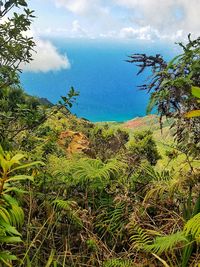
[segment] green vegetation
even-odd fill
[[[157,266],[174,267],[200,266],[200,160],[199,155],[200,133],[199,104],[200,78],[200,38],[193,41],[189,38],[188,45],[179,44],[183,47],[183,53],[167,64],[161,56],[151,57],[144,55],[132,55],[129,61],[139,62],[142,68],[140,72],[147,66],[152,67],[152,78],[145,88],[152,91],[149,110],[155,105],[161,118],[150,116],[122,124],[112,123],[100,123],[94,124],[86,120],[75,117],[69,110],[78,94],[72,87],[67,95],[62,97],[58,104],[51,106],[48,102],[28,95],[21,89],[18,77],[19,63],[31,61],[31,52],[34,46],[33,40],[25,37],[21,32],[29,29],[32,13],[26,6],[26,1],[4,1],[0,19],[14,7],[26,7],[22,15],[15,14],[8,22],[0,23],[0,61],[0,177],[0,267],[9,266],[45,267],[78,266],[131,267]]]

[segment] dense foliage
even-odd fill
[[[151,98],[147,110],[149,113],[155,105],[160,115],[161,123],[162,126],[162,117],[165,116],[168,118],[174,118],[175,122],[176,130],[175,134],[178,141],[180,144],[182,141],[182,146],[189,154],[196,153],[195,156],[199,155],[199,147],[200,123],[199,113],[200,105],[198,100],[200,88],[200,37],[195,40],[191,40],[190,34],[188,37],[188,43],[185,45],[181,43],[179,44],[183,50],[183,53],[177,56],[168,63],[164,61],[164,59],[159,54],[155,56],[148,56],[144,54],[141,55],[135,54],[131,56],[128,62],[137,64],[140,68],[139,74],[147,68],[151,68],[152,72],[152,76],[148,84],[141,85],[141,89],[151,92]],[[190,111],[194,111],[192,113],[188,114]],[[188,119],[189,116],[192,119]]]
[[[34,12],[27,7],[27,1],[23,0],[5,0],[0,2],[0,67],[1,65],[0,74],[0,89],[10,85],[15,84],[19,82],[18,71],[20,71],[21,65],[30,62],[32,58],[32,52],[35,45],[32,37],[28,37],[27,33],[30,28],[31,22],[34,17],[33,13]],[[13,12],[11,18],[8,13],[16,8],[23,8],[23,12],[19,13]]]
[[[157,130],[152,131],[148,128],[139,130],[127,129],[124,125],[106,124],[95,124],[83,119],[79,119],[69,112],[77,93],[72,87],[67,95],[63,96],[57,105],[51,105],[46,101],[27,95],[20,87],[18,81],[19,62],[29,62],[34,44],[32,39],[27,39],[21,32],[29,28],[32,11],[28,11],[26,1],[4,1],[0,19],[14,7],[27,7],[22,15],[16,14],[7,22],[0,24],[1,38],[0,71],[0,266],[54,267],[67,266],[141,267],[154,266],[177,267],[198,266],[200,259],[199,247],[200,239],[200,205],[199,120],[198,116],[200,91],[199,76],[199,39],[192,41],[189,37],[189,43],[183,46],[183,53],[168,63],[164,62],[161,56],[151,57],[144,55],[131,55],[131,61],[138,62],[142,68],[140,72],[147,66],[153,67],[152,81],[143,87],[153,90],[150,106],[156,105],[160,115],[172,118],[171,128],[164,126],[162,136]],[[167,146],[163,146],[163,139],[168,140]],[[5,38],[11,40],[5,46]],[[166,131],[170,136],[165,136]]]

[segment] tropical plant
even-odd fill
[[[35,44],[32,37],[27,37],[27,31],[29,31],[32,19],[34,18],[33,11],[29,9],[26,0],[5,0],[4,3],[1,0],[0,4],[0,63],[1,67],[0,72],[0,89],[5,88],[11,85],[19,83],[19,79],[18,74],[20,70],[22,64],[30,62],[32,59],[32,54]],[[24,10],[20,14],[15,12],[10,12],[15,9],[15,8],[20,8]],[[6,15],[7,19],[2,22],[2,20]]]
[[[41,164],[41,162],[23,163],[20,161],[26,157],[22,154],[17,154],[13,156],[8,152],[4,152],[0,146],[0,200],[1,204],[0,211],[0,241],[1,249],[4,248],[5,244],[11,244],[15,243],[22,242],[21,235],[17,229],[21,228],[23,224],[24,220],[24,213],[22,209],[19,205],[17,200],[13,194],[18,193],[23,193],[23,190],[18,187],[21,181],[28,180],[33,181],[33,176],[29,175],[21,174],[15,174],[19,171],[32,167],[36,165]],[[9,252],[4,249],[4,250],[0,252],[0,260],[7,266],[12,266],[11,263],[12,260],[16,260],[17,258]]]
[[[157,107],[157,110],[160,115],[160,121],[162,127],[162,117],[165,116],[169,118],[174,118],[174,124],[176,131],[176,137],[179,143],[182,143],[187,151],[197,156],[199,155],[199,126],[200,122],[198,116],[188,118],[184,115],[193,110],[199,110],[199,102],[197,98],[193,96],[192,92],[196,92],[196,88],[200,86],[200,71],[199,67],[200,57],[200,37],[195,40],[191,40],[190,34],[188,37],[188,42],[186,45],[179,43],[184,52],[177,56],[168,63],[164,61],[162,57],[158,54],[155,56],[148,56],[144,54],[137,54],[131,55],[129,60],[126,60],[131,63],[137,63],[140,68],[138,74],[139,74],[149,67],[152,69],[152,74],[150,82],[141,86],[140,88],[152,93],[147,110],[148,112],[152,111],[153,107]]]
[[[169,262],[169,266],[179,266],[184,267],[188,266],[190,258],[194,248],[194,243],[198,246],[199,242],[200,232],[200,223],[199,225],[200,212],[186,223],[182,231],[179,231],[163,236],[159,233],[151,230],[143,229],[136,223],[132,222],[129,227],[130,227],[132,246],[134,249],[141,250],[152,253],[155,256],[159,256],[164,254],[164,256],[168,255],[167,260]],[[179,256],[178,251],[181,253],[181,257]],[[152,240],[152,235],[154,237]],[[171,255],[171,260],[169,259]]]
[[[200,110],[192,110],[188,112],[184,115],[188,118],[199,117],[200,115]],[[198,87],[192,86],[192,95],[197,98],[200,98],[200,87]],[[198,102],[200,101],[199,99]]]
[[[160,159],[160,156],[157,149],[156,144],[153,138],[152,133],[151,131],[148,130],[146,131],[135,132],[133,136],[133,137],[128,144],[128,155],[134,157],[136,162],[140,162],[143,160],[147,160],[152,165],[156,165],[158,159]]]
[[[110,159],[122,155],[126,150],[125,144],[127,143],[129,139],[129,135],[128,134],[125,130],[119,129],[112,129],[114,128],[107,126],[109,125],[98,126],[100,125],[95,125],[89,132],[90,147],[91,149],[89,155],[91,154],[91,156],[98,158],[105,162]]]

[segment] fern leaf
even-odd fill
[[[21,234],[17,231],[15,227],[14,227],[2,220],[0,220],[0,223],[1,227],[4,227],[6,233],[7,231],[8,234],[12,234],[17,236],[21,236]]]
[[[131,260],[119,259],[111,259],[109,260],[108,260],[103,263],[103,267],[131,267],[133,266],[133,262]]]
[[[7,210],[9,214],[8,219],[9,219],[9,223],[14,226],[21,227],[23,225],[24,219],[24,213],[21,207],[19,207],[17,200],[10,196],[10,195],[5,194],[4,193],[3,198],[6,202],[9,207],[7,207]]]
[[[63,210],[67,211],[66,212],[67,217],[74,223],[79,226],[82,226],[82,222],[78,215],[77,214],[77,203],[75,201],[67,200],[62,200],[59,199],[55,200],[51,203],[56,207],[56,209]]]
[[[5,208],[0,206],[0,218],[4,220],[5,222],[9,223],[10,214],[9,213]]]
[[[0,237],[0,242],[3,243],[11,243],[12,244],[13,243],[17,243],[22,242],[21,238],[18,236],[6,236],[4,237]]]
[[[94,159],[82,158],[84,159],[81,159],[72,166],[72,174],[74,178],[74,182],[77,184],[80,183],[84,186],[86,182],[91,182],[91,187],[96,188],[104,188],[112,176],[116,176],[119,175],[121,166],[118,164],[116,164],[116,161],[112,161],[106,164],[102,163],[100,160]]]
[[[200,240],[200,213],[197,214],[189,220],[187,222],[184,228],[184,231],[186,236],[190,234],[196,239],[198,239],[200,242],[199,238]]]
[[[182,244],[186,244],[189,242],[187,238],[185,236],[183,232],[176,232],[176,233],[169,235],[161,237],[156,237],[153,243],[154,244],[145,244],[143,247],[145,251],[151,252],[157,254],[162,254],[163,252],[172,251],[176,245],[177,248],[177,244],[181,243]]]
[[[54,204],[56,208],[58,208],[62,210],[71,210],[74,205],[75,207],[76,203],[75,201],[67,200],[59,200],[61,199],[57,200],[59,199],[55,200],[51,203]]]
[[[131,242],[132,240],[132,245],[135,249],[139,250],[144,248],[144,246],[148,246],[151,242],[151,238],[150,237],[144,229],[143,229],[139,226],[134,223],[130,225],[130,230],[132,234],[130,238]]]
[[[19,166],[12,169],[9,173],[15,172],[17,170],[21,170],[22,169],[31,167],[36,165],[40,165],[44,166],[45,164],[43,162],[39,161],[35,161],[35,162],[24,164]]]
[[[17,260],[17,257],[14,255],[10,254],[10,252],[6,251],[0,251],[0,261],[1,261],[6,265],[4,266],[8,266],[10,267],[14,266],[7,262],[10,262],[14,260]]]
[[[8,160],[11,162],[9,162],[10,166],[14,165],[15,164],[20,164],[20,159],[21,161],[24,157],[25,159],[25,155],[21,154],[17,154],[10,159],[12,160]]]
[[[7,178],[7,182],[14,181],[18,181],[27,180],[34,181],[34,180],[33,176],[23,175],[15,175],[17,176],[13,176],[8,179]]]

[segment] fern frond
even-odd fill
[[[114,160],[109,161],[108,163],[103,163],[100,159],[82,158],[78,159],[75,157],[72,159],[61,158],[59,159],[52,156],[49,159],[49,166],[50,172],[64,180],[66,184],[69,184],[70,186],[75,185],[75,186],[79,184],[84,188],[86,184],[92,189],[103,189],[108,183],[110,179],[116,178],[121,174],[123,169],[122,166],[124,164]]]
[[[184,228],[184,232],[186,236],[191,234],[193,237],[194,238],[199,242],[200,242],[200,213],[197,214],[189,220],[187,222]]]
[[[11,267],[9,266],[13,266],[7,262],[10,262],[14,260],[17,260],[17,257],[14,255],[10,254],[10,252],[6,251],[0,251],[0,261],[2,261],[5,265],[6,266]]]
[[[165,193],[166,192],[168,191],[168,187],[169,187],[168,183],[164,181],[162,182],[163,181],[159,181],[157,182],[152,184],[152,188],[150,188],[145,196],[144,201],[145,202],[146,202],[150,199],[152,198],[155,199],[162,198]]]
[[[21,236],[21,234],[17,231],[15,227],[14,227],[2,220],[0,220],[1,230],[3,230],[2,234],[3,233],[7,233],[12,235]]]
[[[75,201],[69,200],[63,200],[57,199],[53,201],[52,204],[56,206],[55,207],[62,210],[66,210],[68,211],[72,209],[72,207],[76,206],[77,205]]]
[[[126,208],[126,204],[122,202],[121,203],[117,203],[115,206],[107,207],[100,207],[101,212],[97,215],[96,220],[95,227],[100,234],[103,235],[106,233],[108,233],[112,236],[114,236],[118,235],[118,237],[121,237],[122,236],[122,232],[125,228],[125,226],[127,223],[128,218],[126,218],[125,213]]]
[[[114,177],[118,176],[121,170],[120,166],[121,165],[116,163],[116,161],[111,161],[106,164],[101,161],[102,160],[94,159],[85,158],[81,159],[73,165],[72,170],[72,175],[74,178],[74,182],[78,184],[79,183],[83,184],[84,186],[86,182],[90,181],[91,183],[91,187],[96,188],[104,188],[110,179],[110,178],[114,176]]]
[[[133,262],[131,260],[117,259],[111,259],[109,260],[108,260],[103,263],[103,267],[131,267],[133,266]]]
[[[22,209],[22,208],[17,205],[13,205],[9,211],[10,215],[10,223],[15,226],[17,227],[21,227],[23,225],[24,221],[24,213]]]
[[[146,230],[142,229],[140,226],[135,223],[132,223],[129,228],[132,235],[131,235],[130,239],[132,242],[132,247],[135,249],[139,250],[144,248],[144,246],[150,245],[152,241]]]
[[[6,222],[9,223],[10,219],[10,215],[7,209],[1,206],[0,207],[0,219],[2,219]]]
[[[146,244],[142,247],[145,251],[157,254],[162,254],[163,252],[172,251],[174,248],[175,246],[177,249],[177,244],[182,244],[186,245],[189,241],[188,240],[185,236],[183,232],[176,232],[176,233],[169,235],[160,237],[156,237],[153,243],[151,244]]]
[[[167,192],[167,194],[171,193],[173,189],[171,189],[171,183],[173,179],[173,176],[171,172],[167,170],[162,171],[158,171],[154,168],[151,166],[145,166],[144,168],[145,174],[151,182],[150,184],[150,188],[149,188],[147,193],[144,199],[144,203],[145,202],[152,198],[155,199],[162,198]]]
[[[8,216],[9,222],[10,224],[17,227],[21,227],[23,225],[24,219],[24,213],[21,207],[19,206],[17,200],[12,197],[9,195],[5,194],[4,193],[3,198],[6,202],[7,206],[7,210],[9,214],[9,218]]]
[[[155,181],[169,181],[171,178],[170,172],[169,171],[165,171],[165,170],[160,172],[158,171],[150,165],[148,165],[143,168],[145,172],[145,174],[147,174],[150,179],[150,180]]]
[[[56,199],[58,200],[54,200],[52,203],[56,209],[56,210],[65,211],[65,215],[74,223],[77,225],[82,226],[82,222],[79,216],[78,217],[77,208],[77,203],[75,201],[69,200],[64,200]]]

